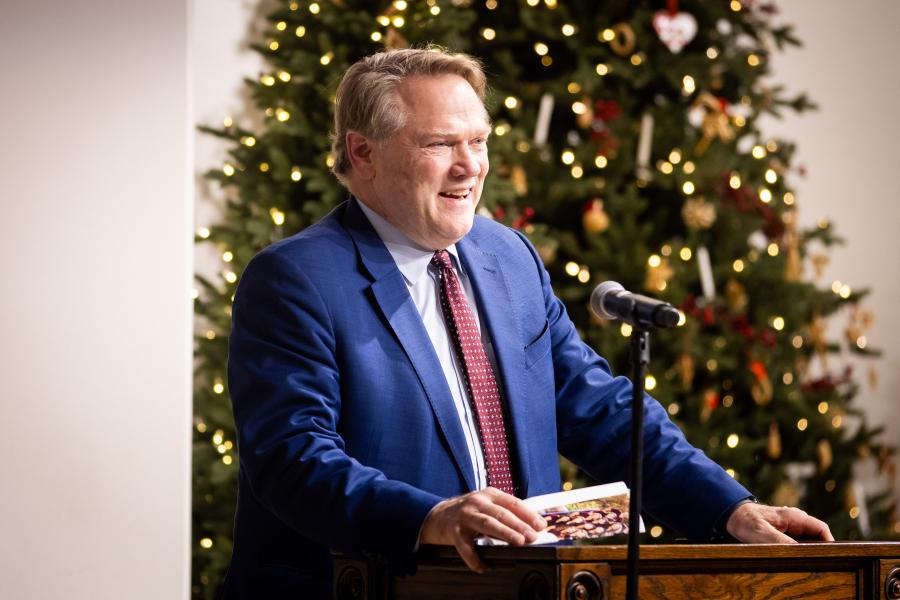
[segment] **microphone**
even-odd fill
[[[669,303],[626,291],[622,285],[614,281],[606,281],[599,284],[591,294],[590,305],[593,312],[601,318],[612,320],[621,320],[634,326],[669,328],[676,327],[681,317],[678,310]]]

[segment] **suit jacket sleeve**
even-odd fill
[[[551,342],[557,404],[557,433],[560,452],[600,482],[624,480],[631,486],[629,468],[632,383],[625,377],[613,377],[607,363],[581,340],[562,303],[553,293],[548,275],[531,244],[522,237],[534,258],[540,278]],[[710,540],[720,517],[737,502],[752,495],[701,451],[689,444],[680,430],[669,418],[664,408],[653,398],[645,396],[644,493],[643,498],[646,511],[681,533],[698,540]]]
[[[309,539],[343,552],[387,560],[394,570],[407,571],[422,521],[441,498],[400,481],[387,479],[381,471],[366,466],[347,454],[339,429],[342,399],[341,370],[328,308],[311,281],[296,264],[271,251],[262,252],[246,268],[235,297],[229,352],[229,382],[237,430],[242,474],[246,476],[257,499],[287,525]]]

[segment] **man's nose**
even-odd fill
[[[465,144],[459,144],[455,153],[455,159],[451,170],[451,174],[456,177],[472,177],[478,175],[482,169],[478,154]]]

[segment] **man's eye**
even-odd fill
[[[478,145],[485,145],[487,142],[487,138],[476,138],[472,140],[472,143]]]
[[[450,142],[445,141],[442,141],[438,142],[434,142],[428,145],[431,147],[448,147],[452,145]]]

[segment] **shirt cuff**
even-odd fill
[[[725,511],[716,523],[713,532],[713,537],[712,541],[717,541],[721,542],[726,541],[733,542],[738,541],[727,532],[727,524],[735,510],[742,505],[748,503],[760,503],[756,497],[751,495],[736,502]]]

